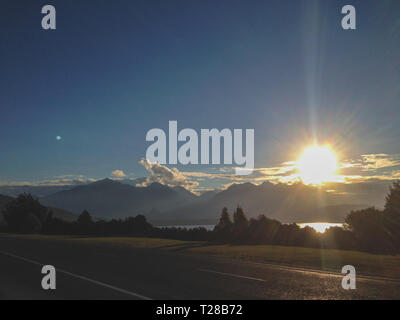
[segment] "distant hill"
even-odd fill
[[[213,198],[216,194],[217,194],[222,190],[211,190],[203,193],[198,197],[197,201],[200,202],[204,202],[208,201]]]
[[[348,198],[332,192],[327,192],[321,189],[301,184],[288,185],[265,182],[259,186],[251,183],[235,184],[222,191],[211,191],[198,196],[183,187],[171,187],[158,183],[154,183],[146,187],[139,187],[109,179],[105,179],[90,184],[79,186],[41,198],[41,202],[48,206],[60,208],[79,215],[85,209],[95,216],[108,219],[143,214],[151,221],[162,221],[164,225],[169,221],[176,223],[182,221],[188,222],[193,221],[216,221],[225,205],[231,213],[238,205],[243,208],[247,216],[256,217],[261,214],[277,219],[283,222],[342,222],[350,211],[368,206],[356,203],[348,203]]]
[[[79,216],[78,214],[75,214],[63,209],[51,207],[46,207],[53,212],[53,217],[55,217],[63,220],[69,222],[76,221]],[[96,222],[97,218],[97,217],[94,216],[92,217]]]
[[[237,206],[241,206],[248,217],[256,217],[261,214],[277,219],[283,222],[310,222],[314,221],[335,222],[342,222],[347,214],[352,210],[359,209],[368,205],[352,204],[344,204],[340,202],[344,200],[341,196],[323,191],[319,189],[301,184],[290,185],[265,182],[258,186],[250,183],[238,184],[234,184],[228,188],[214,195],[206,201],[199,203],[192,203],[186,206],[167,212],[163,215],[163,221],[168,219],[175,220],[179,219],[186,220],[191,218],[196,219],[213,219],[218,218],[223,207],[227,207],[231,213]]]
[[[39,198],[47,196],[54,193],[74,188],[76,185],[49,186],[35,186],[27,185],[25,186],[0,186],[0,194],[7,196],[13,197],[17,197],[19,195],[24,193],[28,193],[34,196]]]
[[[78,186],[82,186],[91,183],[87,181],[80,181],[77,180],[69,182],[71,184],[56,185],[58,184],[42,185],[32,185],[28,184],[24,185],[0,185],[0,194],[5,196],[16,197],[21,194],[26,193],[30,194],[38,198],[43,198],[61,191],[69,190],[74,188]],[[118,181],[124,184],[135,186],[142,183],[146,181],[146,178],[136,178],[132,179],[123,179]],[[48,182],[51,183],[51,181]]]
[[[158,183],[154,183],[146,187],[137,187],[109,179],[104,179],[93,183],[76,187],[69,190],[66,190],[41,198],[41,202],[49,206],[61,208],[77,214],[81,213],[85,209],[97,217],[108,218],[118,218],[140,214],[145,214],[151,211],[156,212],[163,212],[177,208],[193,201],[197,196],[189,191],[181,187],[169,187]]]
[[[47,208],[53,212],[53,216],[63,220],[66,221],[74,221],[77,219],[78,215],[73,214],[65,210],[57,208],[49,207]],[[5,223],[4,218],[2,212],[6,204],[15,198],[7,196],[0,194],[0,225]]]
[[[333,205],[320,208],[311,214],[310,214],[309,218],[306,222],[344,222],[345,218],[351,211],[363,209],[369,207],[367,204],[344,204],[342,205]],[[303,222],[305,221],[295,221],[298,222]]]

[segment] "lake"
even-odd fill
[[[308,226],[312,228],[318,232],[323,233],[328,229],[332,227],[343,227],[343,223],[329,223],[321,222],[318,222],[314,223],[297,223],[297,225],[301,228]]]
[[[323,233],[328,229],[332,227],[343,227],[343,223],[332,223],[318,222],[315,222],[311,223],[297,223],[297,225],[301,228],[308,226],[312,228],[318,232]],[[171,226],[156,226],[159,228],[181,228],[192,229],[199,228],[201,227],[206,229],[207,230],[211,231],[214,229],[215,225],[175,225]]]
[[[157,228],[182,228],[191,229],[200,228],[205,228],[207,230],[212,231],[214,229],[215,225],[174,225],[172,226],[157,226]]]

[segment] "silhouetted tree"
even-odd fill
[[[79,216],[77,220],[78,230],[79,228],[79,233],[84,234],[88,234],[92,233],[92,231],[94,224],[93,220],[90,214],[87,210],[84,210]]]
[[[248,232],[248,220],[243,211],[241,207],[238,206],[236,210],[233,215],[233,241],[236,242],[243,242],[247,240],[248,242],[248,236],[247,238]]]
[[[365,209],[351,212],[346,218],[346,222],[354,233],[358,249],[365,251],[373,252],[392,253],[396,251],[395,243],[388,229],[387,218],[383,212],[373,207]]]
[[[249,223],[249,237],[251,242],[256,243],[269,244],[273,244],[276,242],[276,238],[279,228],[280,230],[281,224],[279,221],[267,218],[265,215],[261,215],[256,219],[251,219]]]
[[[397,181],[393,183],[393,184],[390,188],[389,193],[386,198],[385,208],[385,212],[395,215],[397,215],[400,219],[400,181]]]
[[[357,248],[366,251],[380,253],[391,253],[400,252],[400,182],[398,181],[393,183],[386,198],[385,207],[383,211],[373,208],[366,209],[352,212],[347,216],[346,221],[354,233]]]
[[[128,217],[123,221],[122,222],[123,229],[125,234],[130,235],[143,236],[148,235],[152,228],[151,224],[148,223],[144,215],[138,215],[135,217]]]
[[[386,223],[388,232],[390,236],[394,239],[395,245],[400,252],[400,181],[396,181],[390,188],[389,193],[386,198],[386,202],[384,212],[387,220]]]
[[[79,216],[77,220],[77,223],[80,225],[84,226],[88,226],[92,224],[93,222],[92,218],[90,214],[87,210],[84,210]]]
[[[220,219],[218,224],[214,227],[215,239],[218,241],[229,241],[231,237],[233,224],[230,217],[228,210],[225,206],[222,211]]]
[[[37,233],[41,231],[43,225],[47,218],[47,208],[41,205],[40,202],[29,194],[23,194],[20,195],[15,199],[7,203],[3,211],[3,215],[8,227],[8,231],[19,233]]]
[[[356,249],[356,240],[353,232],[345,228],[337,227],[332,227],[328,229],[323,233],[319,235],[319,237],[325,248],[341,249],[352,250]]]

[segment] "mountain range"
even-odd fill
[[[346,203],[347,199],[342,195],[301,184],[290,185],[265,182],[259,186],[251,183],[234,184],[222,191],[212,191],[199,196],[182,187],[171,187],[157,183],[142,187],[132,185],[109,179],[105,179],[92,183],[78,186],[43,197],[39,200],[45,205],[63,209],[78,215],[85,209],[95,216],[103,219],[120,218],[140,214],[144,214],[152,222],[165,221],[183,222],[187,223],[206,220],[213,224],[218,218],[223,207],[227,207],[231,213],[237,206],[241,206],[248,217],[257,217],[260,213],[283,222],[314,222],[318,221],[331,222],[342,222],[347,214],[352,210],[358,209],[368,206],[361,203]]]
[[[146,214],[152,212],[162,212],[175,209],[196,200],[199,197],[182,187],[169,187],[156,182],[146,187],[137,187],[109,179],[104,179],[93,183],[76,187],[68,190],[64,190],[40,199],[43,204],[54,207],[62,208],[77,214],[81,213],[85,209],[92,213],[96,216],[102,218],[121,218],[141,214]]]
[[[286,223],[297,222],[343,222],[346,216],[351,210],[355,210],[366,207],[368,205],[352,203],[348,204],[343,203],[344,199],[341,196],[301,184],[290,185],[284,184],[274,184],[267,182],[260,185],[255,185],[250,183],[238,184],[233,184],[228,188],[216,194],[210,200],[199,203],[192,203],[186,206],[166,212],[163,217],[165,219],[186,219],[189,214],[193,217],[201,217],[204,219],[210,219],[218,217],[223,207],[227,207],[229,212],[233,212],[237,206],[241,206],[248,217],[256,217],[261,214],[274,218]]]

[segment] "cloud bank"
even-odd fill
[[[146,179],[140,186],[145,186],[155,182],[170,186],[180,186],[188,189],[192,189],[200,184],[196,181],[193,181],[189,179],[181,172],[176,168],[171,169],[165,166],[158,163],[151,163],[146,159],[144,158],[139,161],[139,164],[143,165],[150,174]]]
[[[126,177],[126,175],[122,170],[116,169],[118,170],[115,170],[111,172],[111,176],[117,178],[122,178]]]

